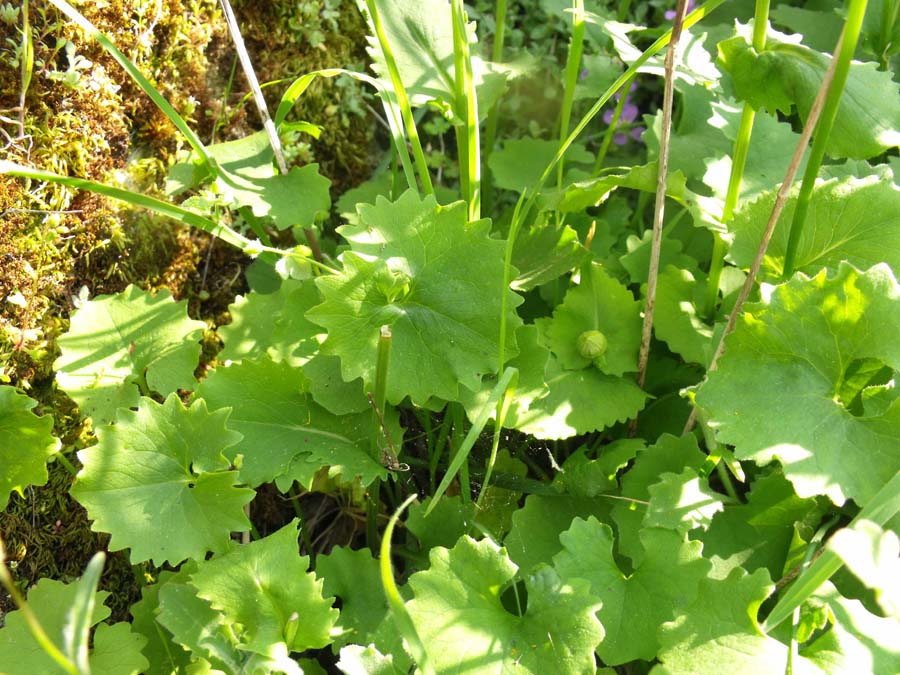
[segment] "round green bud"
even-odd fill
[[[590,330],[582,333],[577,340],[577,348],[580,355],[585,358],[592,361],[604,355],[608,347],[608,342],[606,336],[598,330]]]

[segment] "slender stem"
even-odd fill
[[[797,250],[802,233],[817,174],[825,154],[827,144],[837,113],[853,55],[856,48],[868,0],[851,0],[844,29],[833,59],[836,64],[832,84],[815,135],[794,212],[784,262],[783,279],[789,278],[793,273],[796,260]]]
[[[475,90],[466,24],[466,17],[462,0],[452,0],[452,9],[455,67],[455,90],[457,111],[465,122],[465,128],[458,135],[461,174],[465,179],[461,181],[465,189],[464,196],[469,208],[469,221],[480,219],[481,207],[481,170],[479,128],[476,91]]]
[[[667,49],[665,60],[665,81],[660,140],[658,175],[651,245],[650,265],[639,356],[637,383],[642,389],[645,383],[653,322],[661,244],[662,229],[664,216],[668,173],[668,166],[675,73],[674,73],[676,49],[681,36],[687,0],[679,0],[675,15],[672,36]],[[637,416],[634,417],[631,429],[636,428]]]
[[[778,191],[773,209],[759,245],[756,255],[720,338],[707,369],[707,373],[714,371],[725,348],[725,339],[734,329],[739,314],[744,303],[750,295],[776,225],[785,205],[801,161],[820,115],[832,81],[837,61],[833,59],[824,77],[818,93],[812,107],[784,179]],[[688,434],[695,424],[697,416],[697,408],[694,406],[682,433]]]
[[[573,27],[572,36],[569,46],[565,71],[563,104],[561,109],[559,137],[561,147],[564,143],[568,135],[575,90],[577,84],[581,61],[585,28],[584,0],[573,0]],[[564,157],[558,162],[557,171],[557,188],[562,189],[564,170]]]
[[[593,175],[597,175],[601,170],[609,148],[613,139],[625,104],[627,100],[627,96],[635,77],[631,77],[623,87],[624,93],[620,96],[607,129],[606,130],[597,155],[593,171]]]
[[[76,476],[78,472],[76,468],[72,463],[62,452],[59,452],[54,455],[54,457],[72,476]]]
[[[416,166],[424,192],[428,195],[434,194],[434,190],[424,153],[413,117],[409,100],[399,72],[398,67],[386,35],[374,0],[365,0],[373,30],[381,48],[400,110],[404,125],[412,147]]]
[[[238,24],[229,0],[219,0],[243,71],[251,89],[255,103],[271,145],[281,174],[286,174],[288,169],[283,152],[277,130],[269,114],[265,100],[240,31]]]
[[[489,166],[489,158],[494,146],[498,126],[501,101],[499,98],[488,112],[485,133],[485,141],[483,151],[483,161],[484,167],[483,172],[482,201],[484,210],[491,214],[493,203],[493,189]],[[505,28],[507,9],[507,0],[497,0],[495,11],[496,30],[492,47],[492,61],[496,63],[502,61],[504,43],[505,39]]]
[[[742,178],[749,150],[755,111],[746,101],[743,108],[734,150],[730,176],[721,220],[723,224],[730,221],[738,204]],[[713,233],[714,244],[707,284],[707,291],[702,313],[708,320],[714,320],[719,288],[726,250],[726,245],[720,233]],[[770,0],[756,0],[753,34],[753,47],[758,54],[765,50]]]

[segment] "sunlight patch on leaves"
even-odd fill
[[[873,358],[894,369],[900,368],[900,288],[886,264],[861,272],[844,262],[833,275],[827,276],[824,270],[811,279],[798,274],[790,282],[775,288],[765,302],[745,306],[743,317],[726,343],[727,348],[719,366],[698,389],[697,402],[705,411],[719,441],[734,445],[736,457],[766,464],[777,458],[800,498],[824,494],[838,505],[851,498],[863,506],[900,468],[900,402],[895,400],[880,415],[856,416],[848,410],[851,401],[840,401],[841,386],[855,360]]]
[[[187,558],[202,559],[208,551],[223,551],[230,540],[231,532],[249,530],[249,522],[242,507],[253,499],[254,491],[237,486],[239,474],[231,469],[223,453],[240,439],[240,435],[226,429],[227,410],[208,412],[205,402],[199,400],[186,409],[176,395],[170,395],[163,405],[142,397],[138,411],[119,410],[117,424],[97,429],[99,443],[77,453],[83,465],[71,493],[87,510],[94,522],[93,530],[111,533],[110,551],[131,547],[130,559],[134,563],[152,559],[157,566],[169,561],[175,565]]]
[[[187,318],[187,302],[174,302],[170,293],[164,290],[153,296],[132,285],[119,294],[99,296],[89,301],[73,314],[69,331],[57,340],[62,354],[54,363],[58,385],[79,405],[83,414],[90,415],[96,423],[115,421],[116,408],[129,408],[136,405],[142,393],[156,392],[165,396],[179,389],[192,389],[194,384],[193,371],[197,364],[201,348],[199,341],[207,324]]]
[[[489,540],[477,541],[464,536],[452,549],[441,548],[431,549],[429,569],[412,575],[408,581],[415,597],[406,604],[417,630],[428,648],[429,657],[438,673],[474,669],[486,672],[552,672],[567,675],[595,673],[594,649],[603,637],[603,629],[594,615],[599,603],[587,591],[587,582],[575,579],[565,584],[551,567],[542,567],[526,577],[527,607],[519,616],[505,609],[500,597],[503,590],[514,578],[516,569],[503,550]]]

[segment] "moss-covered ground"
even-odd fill
[[[77,469],[76,451],[95,442],[90,426],[67,397],[54,386],[55,343],[80,297],[117,292],[132,282],[146,289],[168,288],[177,299],[187,299],[191,316],[215,325],[229,321],[227,306],[246,286],[242,273],[248,261],[203,233],[183,229],[159,217],[68,188],[0,177],[0,382],[14,384],[39,401],[38,414],[53,416],[64,454]],[[31,1],[28,16],[35,63],[28,77],[22,75],[23,18],[20,3],[0,4],[0,147],[4,158],[65,174],[125,185],[158,194],[166,171],[186,145],[169,121],[96,43],[92,42],[47,3]],[[235,52],[216,0],[111,0],[75,3],[143,71],[206,142],[233,139],[259,128],[257,113],[243,100],[248,87],[235,65]],[[287,80],[322,67],[362,67],[365,26],[353,3],[336,0],[254,2],[243,0],[234,5],[260,81]],[[24,588],[43,577],[67,580],[78,577],[92,554],[106,546],[106,536],[91,532],[85,511],[67,495],[74,475],[59,461],[51,463],[49,483],[12,496],[0,522],[17,582]],[[333,196],[366,178],[371,168],[371,128],[362,91],[340,81],[318,85],[303,99],[302,117],[325,127],[321,139],[289,138],[289,154],[302,162],[317,161],[333,183]],[[101,585],[113,593],[112,610],[121,619],[154,570],[131,567],[125,555],[112,554]],[[213,359],[218,347],[213,337],[204,346],[204,359]],[[286,84],[266,88],[271,106]],[[0,615],[10,606],[1,594]]]

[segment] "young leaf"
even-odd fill
[[[216,369],[198,386],[197,393],[214,411],[232,406],[237,398],[242,402],[230,414],[228,426],[242,435],[243,439],[228,451],[230,459],[243,454],[240,470],[241,480],[252,486],[275,480],[285,491],[295,479],[309,487],[314,476],[323,466],[329,466],[331,475],[341,475],[346,483],[358,477],[365,487],[378,478],[386,478],[388,472],[369,454],[372,418],[369,412],[338,417],[326,411],[310,399],[304,374],[286,363],[275,363],[265,356],[257,360],[245,360],[238,364]],[[394,416],[385,415],[393,443],[401,443],[402,435]]]
[[[594,649],[603,638],[603,629],[594,615],[599,603],[587,591],[587,583],[579,579],[564,583],[552,568],[544,567],[526,577],[527,607],[519,616],[505,609],[500,597],[501,591],[515,576],[516,567],[499,547],[489,540],[476,541],[463,536],[453,549],[437,548],[430,552],[430,569],[411,575],[409,583],[415,597],[406,604],[418,632],[429,649],[429,655],[437,672],[455,672],[478,669],[505,672],[558,673],[562,675],[593,674],[596,669]]]
[[[228,411],[208,412],[204,401],[197,401],[187,409],[173,393],[162,405],[143,397],[137,411],[119,410],[117,424],[97,429],[99,443],[78,453],[83,466],[70,493],[87,508],[97,530],[111,533],[110,551],[131,547],[131,559],[134,563],[152,559],[157,566],[167,561],[176,564],[187,558],[202,559],[208,551],[223,551],[228,544],[231,532],[249,530],[249,523],[242,507],[255,496],[252,490],[237,487],[238,472],[232,470],[222,453],[241,437],[225,427]]]
[[[598,654],[608,665],[619,665],[636,659],[653,660],[658,652],[657,630],[663,623],[675,617],[679,610],[695,599],[699,583],[710,571],[711,565],[701,554],[702,545],[698,542],[688,542],[681,534],[656,528],[642,528],[640,535],[644,548],[651,553],[628,577],[622,573],[613,556],[614,539],[611,528],[592,517],[586,520],[576,518],[569,529],[560,535],[563,550],[554,557],[554,566],[563,579],[582,578],[591,582],[590,592],[603,602],[597,615],[607,634],[597,649]]]
[[[49,479],[45,461],[60,449],[61,441],[52,435],[53,421],[51,416],[38,417],[30,411],[37,405],[36,401],[20,393],[12,386],[0,386],[0,464],[4,468],[0,474],[0,509],[6,509],[10,492],[14,490],[20,494],[26,485],[43,485]]]
[[[696,276],[687,270],[667,265],[660,275],[658,286],[654,319],[654,331],[657,338],[664,341],[672,351],[680,355],[688,362],[707,364],[711,356],[712,348],[713,329],[698,316],[697,306],[702,306],[706,281],[705,276],[698,272]]]
[[[133,618],[132,629],[147,640],[141,652],[150,663],[143,675],[167,675],[185,668],[191,662],[191,653],[174,640],[171,632],[162,625],[157,619],[160,613],[160,590],[176,574],[164,571],[160,573],[157,583],[141,587],[141,599],[129,607],[129,612]],[[195,654],[201,653],[198,649]]]
[[[617,376],[636,371],[641,329],[641,305],[634,298],[630,291],[609,275],[601,265],[594,263],[582,275],[580,284],[569,289],[562,303],[554,309],[552,321],[545,325],[549,346],[564,369],[574,370],[594,366],[601,372],[608,375]],[[606,345],[601,354],[595,356],[584,348],[582,336],[591,331],[599,331],[605,337]]]
[[[54,363],[58,385],[79,405],[83,414],[90,415],[96,424],[115,421],[116,409],[136,406],[140,397],[153,391],[166,396],[181,388],[190,389],[194,384],[193,371],[197,364],[201,348],[199,341],[207,324],[187,318],[187,302],[174,302],[170,293],[164,290],[153,296],[130,284],[121,294],[100,296],[88,302],[73,314],[69,331],[57,340],[62,354]]]
[[[269,656],[277,654],[278,645],[286,645],[288,652],[324,647],[331,642],[330,632],[338,617],[338,610],[331,608],[332,599],[322,598],[322,583],[308,570],[309,558],[298,553],[298,520],[294,521],[268,537],[234,549],[228,553],[201,564],[197,572],[190,575],[191,584],[198,589],[198,597],[210,602],[213,608],[222,613],[223,623],[242,626],[239,643],[242,649]]]
[[[849,177],[819,182],[813,190],[805,226],[798,247],[794,268],[808,275],[814,275],[824,268],[835,268],[844,260],[863,270],[880,262],[887,262],[896,276],[900,274],[900,190],[889,177],[872,175],[864,178]],[[737,213],[727,228],[734,236],[730,255],[737,265],[747,268],[751,265],[774,203],[775,193],[768,190],[762,197]],[[781,280],[788,239],[788,227],[777,227],[768,246],[762,269],[762,279]],[[786,204],[780,220],[790,223],[797,203],[798,187]]]
[[[799,497],[825,494],[838,505],[851,498],[862,506],[900,469],[900,402],[894,401],[882,414],[859,418],[846,409],[850,402],[839,399],[842,383],[856,360],[873,358],[894,369],[900,369],[900,288],[886,265],[878,265],[863,273],[843,262],[831,277],[824,270],[811,279],[800,274],[774,290],[764,302],[745,306],[744,315],[726,343],[727,349],[717,368],[698,389],[697,402],[705,411],[719,441],[735,445],[737,459],[752,459],[761,465],[778,458]]]
[[[551,356],[547,366],[545,378],[549,391],[546,395],[533,401],[527,411],[519,411],[516,422],[517,428],[538,438],[551,439],[563,439],[576,435],[600,430],[631,418],[644,406],[647,396],[631,379],[612,376],[601,372],[594,367],[577,370],[564,370],[556,358]]]
[[[112,626],[99,623],[110,615],[110,611],[103,603],[110,593],[101,591],[94,594],[93,611],[88,623],[95,628],[93,636],[93,648],[88,656],[91,674],[96,675],[137,675],[144,672],[149,664],[141,654],[144,638],[132,632],[126,623],[118,623]],[[19,609],[5,614],[5,628],[0,629],[0,665],[6,675],[65,675],[65,671],[45,653],[31,635]],[[45,578],[41,580],[29,590],[27,598],[29,606],[50,639],[58,646],[62,646],[67,615],[64,609],[72,606],[79,586]]]
[[[407,395],[420,405],[432,397],[457,401],[460,384],[474,391],[479,388],[482,375],[496,371],[502,294],[507,292],[508,355],[515,355],[514,328],[521,324],[513,309],[522,299],[503,287],[504,242],[489,237],[489,221],[466,222],[466,206],[462,201],[443,208],[431,197],[421,199],[410,190],[393,203],[379,197],[374,205],[360,205],[360,225],[339,228],[353,249],[342,255],[344,269],[339,276],[319,277],[316,281],[325,301],[307,312],[307,318],[327,329],[328,337],[322,345],[322,353],[340,355],[344,380],[362,377],[368,387],[374,384],[378,336],[382,325],[392,327],[392,369],[387,386],[387,400],[396,405]]]
[[[764,107],[773,115],[777,110],[789,115],[795,105],[802,119],[806,119],[831,57],[799,44],[800,37],[769,30],[764,51],[759,54],[750,46],[749,28],[739,25],[739,35],[719,43],[721,63],[731,75],[737,95],[757,109]],[[897,83],[893,81],[889,71],[878,71],[877,64],[853,62],[826,150],[831,157],[865,159],[876,156],[900,143],[900,99]]]

